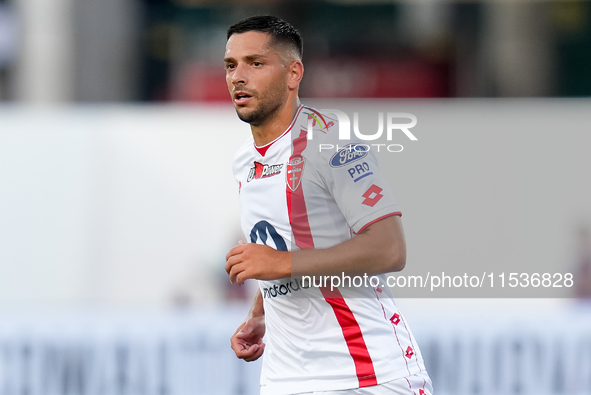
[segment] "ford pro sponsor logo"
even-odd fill
[[[333,155],[330,161],[330,166],[335,167],[342,167],[347,165],[352,162],[363,158],[367,155],[369,151],[369,147],[367,145],[359,144],[349,144],[342,148]]]

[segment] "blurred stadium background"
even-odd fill
[[[500,290],[498,299],[399,299],[420,344],[438,394],[591,394],[591,238],[589,230],[591,218],[591,1],[354,1],[54,0],[0,0],[0,395],[178,394],[257,394],[259,362],[247,364],[236,360],[227,340],[246,313],[255,285],[231,286],[223,270],[225,253],[240,239],[237,192],[230,165],[235,150],[249,137],[249,126],[237,120],[227,94],[222,63],[226,28],[237,20],[258,13],[272,13],[293,23],[304,35],[306,72],[301,92],[302,98],[361,98],[417,115],[419,142],[401,156],[395,193],[404,209],[410,268],[425,264],[482,263],[491,271],[498,267],[575,273],[576,288],[565,290],[562,299],[504,299]]]

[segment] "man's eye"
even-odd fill
[[[232,69],[236,66],[234,64],[226,64],[226,69]]]
[[[261,62],[253,62],[253,64],[252,62],[253,66],[258,67],[263,65],[263,63]]]

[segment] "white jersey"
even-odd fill
[[[278,250],[288,250],[331,247],[354,237],[372,223],[389,216],[400,215],[400,210],[379,170],[376,155],[353,142],[338,141],[338,122],[310,108],[301,106],[288,129],[274,141],[262,147],[256,147],[252,138],[236,153],[233,171],[240,188],[241,226],[249,242],[269,245]],[[329,288],[310,286],[295,277],[271,281],[258,281],[263,296],[266,322],[266,342],[261,379],[261,394],[276,395],[366,387],[413,375],[425,370],[417,344],[388,290],[373,286]],[[312,141],[307,138],[309,118],[314,124]],[[381,284],[385,284],[385,275],[380,275]]]

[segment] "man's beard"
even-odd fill
[[[248,113],[241,113],[237,107],[236,110],[239,119],[253,126],[259,126],[271,119],[286,102],[287,88],[284,81],[280,80],[269,87],[266,94],[260,95],[257,93],[253,96],[257,99],[258,103],[257,107]]]

